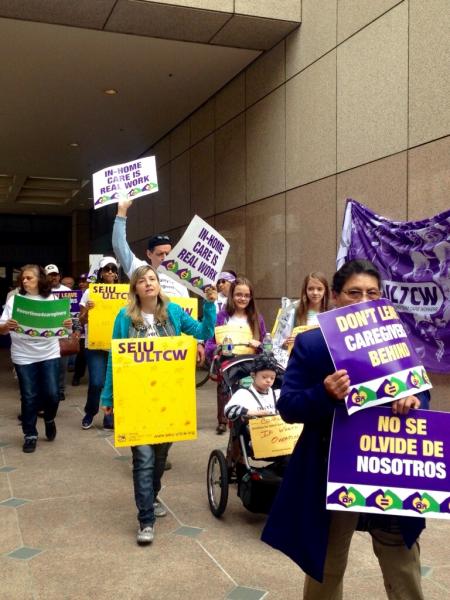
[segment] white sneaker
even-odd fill
[[[154,531],[153,526],[149,525],[142,528],[141,527],[138,529],[137,538],[137,543],[141,545],[149,544],[153,542],[154,536]]]
[[[158,499],[153,503],[154,513],[155,517],[163,517],[167,515],[167,511],[166,510],[160,501]]]

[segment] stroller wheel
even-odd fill
[[[207,474],[207,490],[210,509],[213,515],[217,517],[221,516],[225,510],[228,499],[228,468],[224,454],[219,450],[213,450],[210,455],[208,463]]]

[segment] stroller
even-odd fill
[[[207,469],[207,492],[210,510],[214,516],[219,517],[223,514],[227,506],[230,484],[237,483],[237,492],[245,507],[251,512],[268,514],[282,479],[282,473],[288,457],[281,457],[271,464],[263,466],[256,466],[251,463],[253,459],[248,428],[248,420],[240,419],[230,423],[229,437],[226,454],[218,449],[213,450],[209,457]],[[241,386],[241,381],[248,379],[253,368],[255,355],[241,355],[230,357],[225,357],[219,352],[213,362],[211,369],[212,378],[221,381],[227,386],[230,396]],[[280,364],[273,387],[277,389],[281,386],[284,370]]]

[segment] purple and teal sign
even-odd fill
[[[327,509],[379,514],[383,513],[419,517],[423,516],[450,519],[450,481],[448,475],[450,471],[450,414],[435,411],[415,410],[403,416],[394,415],[388,407],[377,407],[349,416],[342,407],[335,411],[330,448],[327,487]]]
[[[350,377],[350,390],[345,402],[349,414],[423,391],[432,387],[425,369],[421,364],[409,340],[403,324],[389,300],[381,299],[374,301],[358,303],[319,314],[318,320],[336,370],[345,369]]]

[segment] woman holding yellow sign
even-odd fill
[[[93,424],[93,420],[99,409],[100,396],[105,380],[108,357],[108,352],[104,350],[94,349],[87,349],[89,312],[95,309],[95,303],[89,297],[90,293],[88,287],[85,291],[80,301],[80,323],[85,327],[86,343],[85,353],[89,376],[89,381],[86,402],[84,409],[85,413],[81,423],[82,429],[86,430],[91,428]],[[106,256],[100,260],[97,276],[97,283],[113,284],[118,282],[119,278],[117,261],[114,257]],[[103,429],[113,429],[113,416],[112,415],[105,415],[103,421]]]
[[[251,282],[246,277],[238,277],[231,285],[226,305],[217,315],[217,326],[229,325],[238,330],[240,339],[232,341],[240,343],[244,338],[249,348],[248,353],[253,352],[260,347],[266,333],[265,321],[256,306]],[[224,407],[228,399],[228,391],[219,384],[217,390],[217,414],[218,424],[216,430],[217,434],[223,434],[227,427],[227,420],[224,414]],[[211,360],[220,341],[214,337],[206,342],[206,355]]]
[[[128,306],[122,309],[116,317],[113,330],[113,339],[139,338],[177,336],[184,333],[198,339],[207,339],[213,336],[216,315],[215,304],[218,292],[212,287],[205,290],[206,298],[203,310],[203,321],[199,322],[192,318],[179,306],[168,299],[162,292],[157,272],[149,265],[138,267],[131,276]],[[137,544],[148,544],[153,541],[154,535],[155,507],[157,511],[157,517],[166,515],[164,508],[156,498],[161,486],[161,480],[170,443],[132,446],[133,466],[133,476],[135,499],[138,510],[139,529],[137,535]],[[102,408],[107,416],[111,414],[113,401],[112,359],[109,355],[105,386],[101,395]]]

